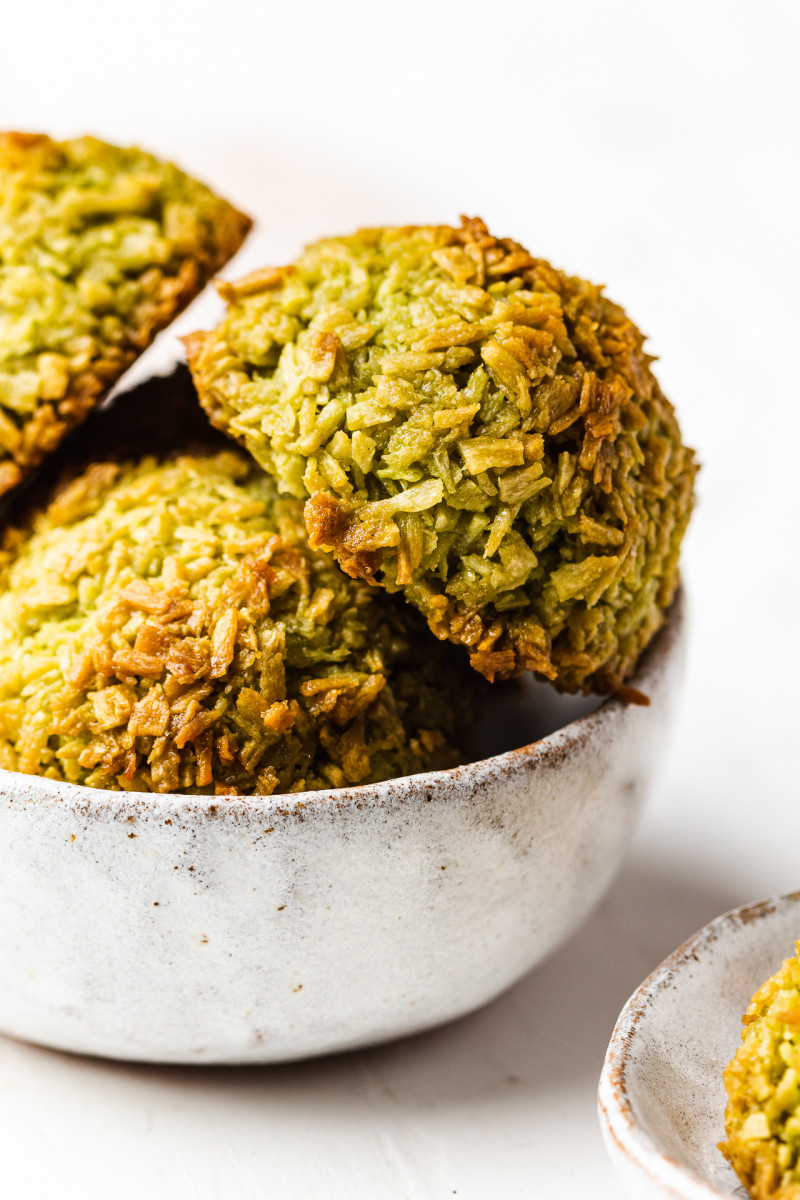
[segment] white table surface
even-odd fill
[[[595,1118],[595,1089],[604,1049],[620,1006],[645,974],[699,925],[731,905],[800,886],[798,755],[799,476],[797,58],[800,10],[795,3],[672,2],[462,3],[246,3],[16,3],[3,9],[0,120],[5,126],[139,141],[204,176],[262,221],[241,262],[242,268],[287,260],[305,240],[365,224],[452,220],[465,210],[575,273],[602,280],[651,336],[659,374],[704,462],[698,510],[684,556],[694,626],[687,687],[670,763],[643,820],[628,865],[602,906],[566,948],[487,1009],[442,1030],[377,1050],[287,1067],[255,1069],[161,1069],[78,1059],[0,1039],[0,1191],[11,1200],[167,1197],[483,1200],[496,1197],[618,1198]],[[181,327],[215,319],[215,299],[203,298]]]

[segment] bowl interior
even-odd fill
[[[577,719],[597,709],[605,698],[596,695],[586,696],[563,695],[555,691],[549,683],[537,680],[528,673],[519,679],[493,685],[492,704],[485,704],[476,726],[470,759],[475,761],[501,754],[536,742]]]
[[[615,1143],[641,1171],[642,1195],[663,1194],[646,1190],[645,1178],[663,1183],[664,1193],[695,1197],[746,1197],[746,1192],[716,1146],[724,1136],[725,1094],[721,1074],[739,1046],[742,1015],[755,991],[793,952],[795,940],[800,936],[800,892],[734,910],[706,926],[660,966],[633,996],[621,1015],[610,1044],[601,1082],[600,1100]]]

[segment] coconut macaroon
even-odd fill
[[[292,792],[363,783],[456,764],[458,737],[467,730],[468,690],[450,649],[437,644],[416,614],[374,589],[346,577],[327,554],[308,551],[298,502],[276,499],[274,485],[245,456],[228,451],[215,455],[143,460],[133,465],[95,464],[57,494],[26,530],[7,533],[0,593],[0,766],[101,788],[230,794]]]
[[[780,970],[756,992],[743,1018],[742,1044],[723,1074],[728,1098],[725,1115],[726,1140],[719,1147],[755,1200],[800,1200],[800,956],[799,942],[797,954],[785,961]]]
[[[105,394],[136,357],[240,247],[251,221],[178,168],[138,149],[121,149],[88,137],[57,143],[44,135],[0,134],[0,494],[13,487],[44,458]]]
[[[216,331],[186,338],[189,363],[202,401],[213,422],[240,440],[286,492],[307,499],[305,517],[312,544],[331,550],[347,573],[405,593],[438,636],[468,646],[472,665],[491,680],[533,669],[565,690],[618,690],[660,624],[677,588],[679,546],[692,509],[695,463],[643,350],[643,334],[599,287],[565,274],[511,240],[492,237],[480,219],[464,220],[460,229],[443,226],[367,230],[314,244],[290,267],[261,271],[218,288],[230,307]]]

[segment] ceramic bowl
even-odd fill
[[[715,1200],[748,1195],[716,1146],[724,1136],[725,1094],[721,1075],[740,1043],[741,1017],[755,991],[792,953],[800,932],[800,892],[739,908],[713,921],[672,954],[634,993],[620,1016],[608,1049],[599,1088],[599,1111],[605,1142],[626,1194],[634,1200]]]
[[[426,1029],[475,1009],[505,990],[565,939],[600,899],[621,862],[670,725],[683,659],[683,608],[679,599],[632,682],[652,699],[649,707],[627,706],[616,698],[534,743],[448,771],[422,774],[373,785],[291,796],[222,798],[106,792],[0,770],[0,1031],[70,1051],[134,1060],[207,1063],[274,1062],[359,1047]],[[507,736],[531,743],[535,688],[525,685],[497,707]]]

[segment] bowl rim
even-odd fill
[[[653,1184],[666,1189],[682,1200],[730,1200],[730,1194],[715,1187],[696,1171],[663,1150],[637,1119],[628,1086],[627,1071],[637,1042],[638,1026],[652,999],[672,986],[677,974],[700,953],[742,927],[769,916],[785,906],[800,903],[800,890],[773,896],[737,907],[722,913],[693,934],[654,969],[632,994],[619,1015],[606,1052],[598,1089],[598,1114],[603,1131],[620,1155],[639,1168]]]
[[[433,792],[445,783],[475,785],[494,775],[511,775],[537,767],[556,766],[569,752],[617,718],[632,705],[614,695],[603,698],[595,709],[576,718],[538,740],[496,755],[444,769],[427,771],[373,783],[303,792],[232,796],[126,791],[98,788],[0,768],[0,797],[24,790],[30,800],[56,800],[84,810],[91,808],[128,807],[196,811],[233,812],[244,810],[302,815],[312,808],[333,807],[339,809],[404,802],[424,795],[429,802]],[[661,626],[644,651],[629,684],[647,695],[653,682],[660,678],[675,650],[681,643],[686,623],[686,603],[683,587],[679,585]]]

